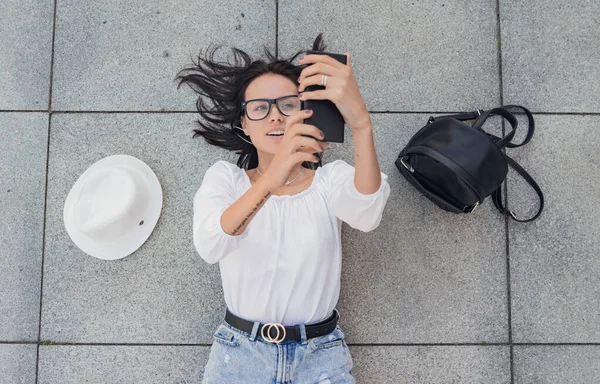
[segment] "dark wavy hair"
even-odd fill
[[[255,147],[240,138],[250,139],[240,130],[235,130],[235,126],[241,126],[241,119],[242,113],[241,102],[245,100],[245,95],[248,85],[259,76],[269,73],[285,76],[298,86],[297,80],[302,70],[307,65],[296,65],[292,63],[298,56],[306,51],[299,51],[291,57],[286,59],[280,59],[276,57],[264,46],[264,50],[266,58],[254,60],[245,52],[236,48],[232,48],[234,55],[234,63],[215,61],[215,54],[221,46],[211,44],[206,50],[204,55],[200,52],[197,63],[192,60],[193,64],[180,71],[175,80],[180,82],[177,86],[178,90],[184,83],[190,86],[199,96],[196,103],[196,107],[201,117],[196,122],[199,128],[194,130],[193,139],[201,135],[208,144],[217,146],[232,151],[236,151],[240,156],[237,162],[238,167],[248,170],[258,166],[258,155]],[[312,50],[324,51],[325,47],[321,32],[314,41]],[[316,153],[319,158],[319,163],[303,162],[302,167],[314,169],[322,165],[321,160],[322,153]]]

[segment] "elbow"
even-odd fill
[[[379,226],[382,219],[382,212],[374,216],[372,212],[367,211],[352,215],[347,215],[348,211],[343,212],[339,212],[342,214],[335,214],[340,220],[348,224],[352,228],[366,233],[375,230]]]
[[[381,220],[381,216],[380,216],[374,220],[368,221],[370,220],[359,220],[358,225],[354,228],[361,231],[366,233],[371,232],[378,228],[380,224]]]
[[[379,227],[382,220],[383,212],[382,207],[367,206],[359,211],[353,211],[349,209],[334,209],[333,214],[354,229],[367,233],[372,231]]]
[[[216,257],[217,253],[210,250],[215,247],[209,247],[209,242],[205,241],[195,234],[194,237],[194,245],[197,252],[204,261],[209,264],[215,264],[220,260]]]
[[[225,249],[223,249],[223,240],[215,233],[208,228],[201,226],[196,226],[193,231],[193,242],[196,250],[203,260],[209,264],[216,264],[223,256]]]
[[[194,228],[193,233],[194,245],[196,250],[203,260],[210,264],[214,264],[221,260],[225,257],[235,252],[238,248],[240,239],[246,236],[248,232],[243,232],[237,236],[230,235],[223,231],[219,223],[214,224],[216,225],[199,225]]]

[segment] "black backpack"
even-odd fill
[[[439,207],[447,211],[458,213],[470,213],[491,194],[495,206],[502,214],[507,215],[520,222],[528,222],[539,218],[544,206],[544,199],[542,191],[530,175],[517,163],[501,150],[506,147],[513,148],[527,144],[532,138],[534,131],[534,121],[531,112],[522,106],[510,105],[504,107],[455,115],[430,117],[426,125],[415,134],[401,152],[395,163],[402,175],[416,188]],[[505,208],[502,199],[502,185],[508,173],[508,165],[514,168],[536,191],[540,199],[539,211],[531,219],[517,219],[514,213]],[[484,122],[492,115],[498,115],[507,120],[512,127],[512,131],[502,138],[489,134],[481,128]],[[529,124],[526,137],[522,143],[516,144],[511,143],[518,125],[517,118],[508,110],[512,108],[521,108],[527,116]],[[475,120],[470,127],[462,121]]]

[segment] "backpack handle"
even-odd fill
[[[452,118],[461,121],[475,120],[472,126],[472,128],[480,130],[493,139],[498,148],[508,147],[509,148],[514,148],[522,146],[528,143],[531,139],[534,133],[534,120],[530,111],[525,107],[517,105],[507,105],[507,106],[495,108],[486,112],[478,108],[476,111],[463,113],[459,114],[439,116],[435,117],[431,116],[428,121],[428,123],[433,123],[436,119],[447,118]],[[503,138],[485,132],[482,128],[483,123],[490,117],[494,115],[498,115],[508,120],[513,130]],[[520,144],[514,144],[510,141],[514,138],[518,125],[518,121],[509,109],[514,108],[521,108],[527,116],[528,120],[528,130],[525,139]]]
[[[502,138],[499,138],[493,135],[486,133],[487,135],[496,139],[495,142],[496,146],[500,149],[504,148],[513,138],[516,132],[518,125],[518,121],[514,115],[511,112],[501,107],[499,108],[495,108],[485,112],[476,119],[472,126],[472,128],[485,132],[482,128],[482,125],[492,116],[496,115],[500,116],[505,119],[509,122],[512,128],[511,132],[507,134]]]
[[[472,126],[473,128],[485,132],[482,128],[483,123],[490,117],[494,115],[499,115],[508,120],[512,127],[512,131],[503,138],[500,138],[490,134],[487,135],[494,138],[499,149],[506,147],[510,148],[514,148],[522,146],[528,143],[532,138],[534,131],[534,120],[530,111],[525,107],[517,105],[507,105],[507,106],[496,108],[485,112],[475,120]],[[528,128],[526,136],[522,143],[518,144],[515,144],[511,142],[516,132],[518,125],[518,121],[512,112],[508,110],[511,108],[519,108],[523,110],[527,116],[528,120]]]

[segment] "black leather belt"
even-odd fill
[[[301,341],[300,327],[298,325],[294,326],[284,326],[278,323],[266,323],[259,325],[257,334],[262,336],[263,339],[268,342],[279,343],[286,340],[290,340]],[[339,318],[339,313],[334,309],[333,314],[327,319],[321,322],[305,326],[306,336],[307,339],[325,335],[331,332],[336,328]],[[246,320],[236,316],[227,309],[225,320],[231,326],[247,333],[252,333],[254,322]]]

